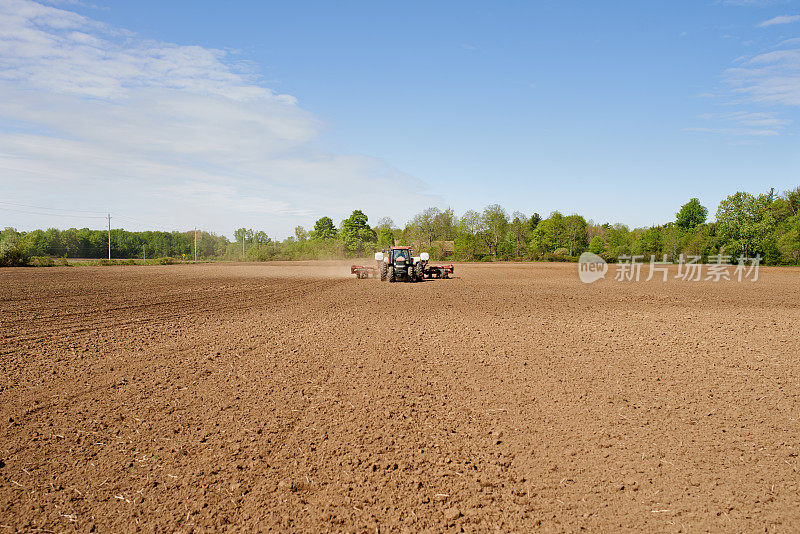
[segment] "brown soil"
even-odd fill
[[[800,525],[800,394],[799,269],[763,269],[757,283],[579,283],[576,265],[457,265],[454,279],[392,284],[350,277],[346,264],[302,264],[0,269],[0,532],[20,530],[80,531],[337,530],[500,530],[685,531],[789,531]]]

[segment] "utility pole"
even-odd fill
[[[111,226],[110,221],[111,223],[111,219],[110,212],[107,216],[108,220],[108,259],[111,260]]]
[[[194,258],[195,264],[197,261],[197,229],[195,226],[194,233]]]

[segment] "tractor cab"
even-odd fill
[[[391,258],[390,262],[394,264],[399,262],[407,264],[412,261],[412,253],[410,247],[397,247],[390,249]]]

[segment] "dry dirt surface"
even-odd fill
[[[525,531],[537,527],[545,531],[794,532],[800,524],[800,330],[800,269],[762,268],[758,282],[579,283],[575,264],[457,264],[454,279],[392,284],[350,277],[347,264],[313,263],[4,269],[0,277],[0,532],[239,531]]]

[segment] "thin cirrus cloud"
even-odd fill
[[[776,4],[781,4],[786,3],[790,0],[718,0],[717,4],[718,3],[724,5],[746,7],[763,7]]]
[[[759,23],[756,27],[762,28],[777,25],[787,24],[795,22],[800,21],[800,15],[780,15],[782,16],[777,16]]]
[[[770,51],[747,58],[741,59],[736,67],[730,68],[725,72],[725,81],[732,87],[734,92],[743,95],[749,100],[764,105],[800,106],[800,47],[790,48]]]
[[[761,112],[733,111],[731,112],[702,114],[698,118],[708,123],[724,125],[713,127],[706,126],[686,128],[686,131],[705,133],[721,134],[731,136],[764,137],[777,136],[793,122],[790,120],[778,117],[776,113],[770,112]]]
[[[179,229],[194,225],[199,217],[209,229],[227,232],[246,223],[276,234],[289,234],[297,221],[311,222],[320,215],[345,216],[351,209],[371,209],[432,201],[424,192],[425,184],[370,156],[336,153],[320,145],[321,121],[290,96],[264,87],[245,62],[236,62],[230,53],[203,47],[151,41],[64,9],[27,0],[0,0],[0,187],[16,199],[38,205],[103,206],[144,217],[151,216]],[[61,224],[56,220],[30,225]],[[393,215],[390,208],[380,214]]]
[[[726,125],[722,127],[699,127],[687,128],[686,131],[714,133],[737,136],[751,136],[762,137],[779,135],[781,131],[790,125],[793,121],[782,118],[771,112],[757,112],[735,111],[734,112],[701,114],[698,118],[704,121]]]
[[[726,87],[719,102],[727,107],[734,106],[751,109],[730,112],[705,114],[697,117],[710,124],[686,129],[688,131],[722,134],[732,136],[751,136],[756,137],[775,136],[790,132],[793,121],[785,116],[795,115],[800,104],[800,38],[789,38],[781,41],[774,46],[759,54],[737,58],[732,66],[723,72],[722,79]],[[771,19],[763,24],[777,19]]]
[[[701,133],[707,133],[720,134],[734,136],[740,136],[757,137],[778,135],[777,131],[766,129],[753,129],[733,127],[734,128],[720,128],[698,127],[685,128],[685,131]]]

